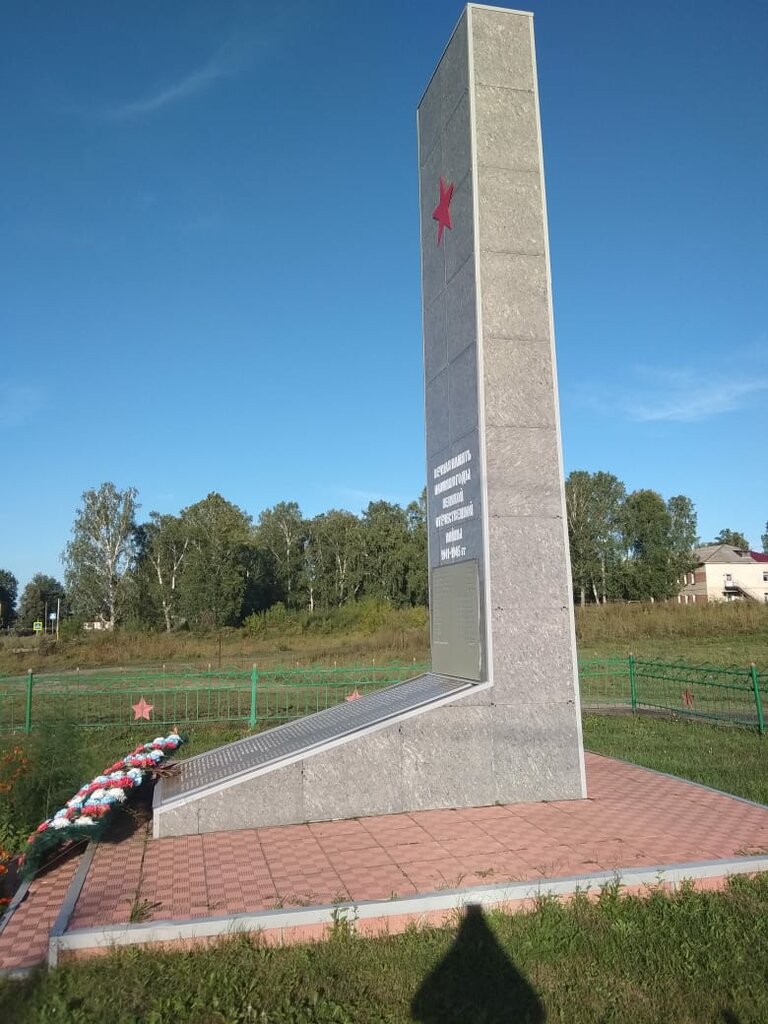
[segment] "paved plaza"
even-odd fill
[[[588,887],[594,891],[618,875],[630,891],[688,878],[705,887],[719,887],[730,873],[768,870],[768,809],[673,777],[594,754],[587,754],[589,799],[421,812],[152,840],[149,819],[119,840],[92,844],[86,852],[66,859],[36,879],[0,934],[0,969],[21,969],[136,942],[188,945],[240,930],[260,931],[268,942],[319,940],[340,912],[348,915],[362,933],[395,932],[412,923],[439,923],[456,908],[470,902],[523,908],[543,890],[567,894]]]

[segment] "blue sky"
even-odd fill
[[[9,0],[0,15],[4,55],[0,70],[0,267],[3,283],[0,304],[0,563],[24,583],[36,570],[62,576],[60,559],[82,492],[107,480],[138,487],[143,511],[174,512],[216,490],[254,515],[281,500],[297,500],[307,516],[338,506],[357,512],[375,497],[404,503],[419,495],[424,479],[415,107],[462,6],[443,0],[241,2],[237,0],[59,4]],[[680,0],[633,5],[604,0],[531,2],[535,17],[548,198],[565,469],[609,470],[628,484],[693,498],[703,540],[727,526],[743,531],[756,549],[768,518],[768,6],[762,1]]]

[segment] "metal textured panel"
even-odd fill
[[[162,780],[159,805],[163,806],[223,781],[271,766],[305,753],[316,752],[329,743],[402,715],[446,697],[470,685],[466,679],[449,678],[430,673],[386,688],[352,701],[346,702],[286,724],[203,753],[182,762],[181,773]]]
[[[442,672],[477,681],[482,678],[482,653],[480,643],[480,598],[478,568],[476,561],[467,561],[433,569],[431,601],[432,617],[432,642],[433,666]]]

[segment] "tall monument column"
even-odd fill
[[[493,684],[475,698],[494,707],[495,758],[506,736],[508,763],[540,777],[539,796],[552,799],[553,788],[563,796],[583,795],[584,781],[574,629],[555,362],[549,254],[532,14],[470,4],[464,11],[418,108],[431,626],[433,671]],[[495,764],[496,783],[506,799],[520,799],[516,780]],[[537,798],[533,777],[522,784],[529,798]]]
[[[542,162],[531,15],[470,4],[461,17],[418,109],[426,412],[432,672],[188,759],[177,776],[163,780],[155,794],[153,828],[156,837],[437,808],[576,798],[586,796],[557,398]]]

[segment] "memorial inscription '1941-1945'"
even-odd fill
[[[464,536],[464,524],[475,517],[475,502],[472,494],[474,490],[472,486],[472,450],[466,449],[456,456],[434,467],[432,475],[435,504],[441,510],[435,515],[434,528],[438,531],[440,544],[440,562],[453,561],[467,557],[477,557],[477,551],[468,555],[468,548]]]

